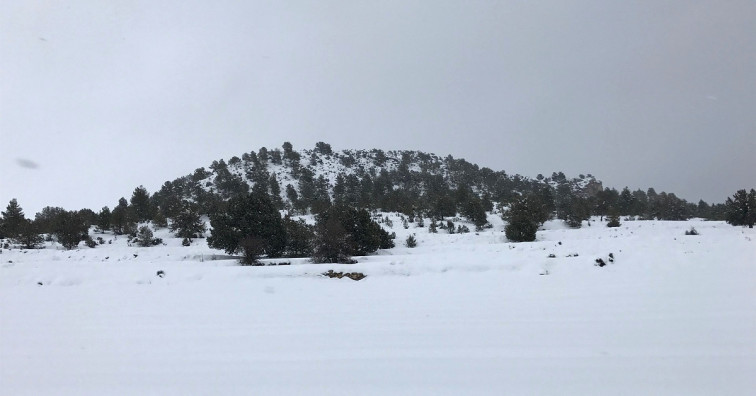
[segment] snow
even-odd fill
[[[52,247],[36,251],[3,250],[0,259],[0,394],[434,394],[615,394],[746,395],[756,388],[756,231],[714,222],[624,221],[620,228],[610,229],[597,221],[576,231],[549,221],[533,243],[507,243],[500,219],[490,216],[495,228],[468,234],[429,234],[427,228],[404,228],[396,215],[392,216],[397,246],[349,265],[317,265],[295,258],[289,266],[241,267],[197,239],[191,247],[183,247],[163,229],[155,232],[167,245],[149,248],[129,247],[123,237],[94,249],[67,251]],[[365,280],[331,279],[319,275],[329,270],[367,273]],[[409,233],[417,234],[418,247],[410,250],[401,245]],[[617,260],[602,268],[593,265],[596,258],[607,260],[610,252]],[[697,236],[683,235],[692,225],[701,233]]]

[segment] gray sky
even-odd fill
[[[327,141],[336,149],[356,148],[415,149],[463,158],[486,167],[532,177],[562,170],[570,176],[590,172],[612,187],[655,188],[694,201],[720,202],[740,188],[756,187],[756,11],[755,1],[406,1],[301,1],[279,2],[213,1],[0,1],[0,207],[16,196],[28,216],[48,205],[70,209],[111,207],[141,183],[152,193],[164,183],[216,160],[291,141],[295,148],[311,148],[316,141]]]

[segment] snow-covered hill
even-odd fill
[[[431,234],[411,223],[406,230],[397,216],[393,217],[398,247],[359,259],[356,265],[316,265],[295,259],[287,266],[241,267],[199,240],[187,248],[163,230],[157,232],[167,245],[148,248],[128,246],[124,236],[93,249],[4,250],[0,254],[0,388],[3,394],[359,394],[626,394],[747,395],[756,387],[756,231],[714,222],[625,221],[620,228],[609,229],[599,222],[579,229],[566,229],[561,222],[548,222],[533,243],[509,243],[503,235],[501,220],[491,215],[492,229],[465,234]],[[366,273],[364,280],[332,279],[320,275],[328,270]],[[415,234],[419,244],[414,250],[399,245],[410,234]],[[610,252],[615,260],[604,267],[594,266],[598,257],[608,262]],[[692,226],[701,233],[697,236],[683,235]]]
[[[580,196],[592,196],[603,189],[602,183],[590,174],[570,179],[560,172],[546,178],[531,179],[520,175],[510,175],[502,170],[496,171],[449,156],[444,157],[419,151],[348,150],[334,151],[326,144],[321,142],[314,150],[307,149],[284,151],[264,148],[225,160],[214,161],[208,168],[198,168],[194,173],[166,183],[157,194],[160,198],[156,204],[163,206],[170,196],[178,200],[207,201],[207,193],[225,199],[236,194],[245,193],[257,185],[264,185],[262,190],[278,196],[288,208],[297,206],[286,191],[290,189],[307,202],[318,199],[319,194],[334,198],[338,189],[347,196],[352,195],[355,204],[363,205],[356,196],[367,195],[378,201],[376,194],[389,193],[394,190],[400,191],[416,203],[431,189],[437,194],[463,186],[495,202],[500,202],[509,196],[531,191],[537,187],[564,185]],[[381,207],[380,202],[373,202],[371,206]],[[270,186],[274,180],[276,187]]]

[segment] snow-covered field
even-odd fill
[[[578,230],[565,229],[559,222],[548,222],[535,243],[507,243],[500,220],[493,217],[494,229],[462,235],[429,234],[427,229],[404,229],[396,218],[397,248],[360,259],[356,265],[316,265],[293,259],[290,266],[240,267],[198,239],[192,247],[182,247],[163,230],[157,233],[168,245],[150,248],[128,247],[123,237],[95,249],[22,251],[4,249],[0,255],[0,394],[132,394],[318,394],[335,395],[390,394],[635,395],[648,394],[749,395],[756,389],[756,230],[733,227],[720,222],[625,221],[619,229],[608,229],[601,222]],[[365,273],[367,278],[357,281],[319,276],[328,269]],[[412,250],[401,246],[408,233],[416,233],[419,246]],[[602,268],[594,265],[597,258],[607,259],[611,252],[616,261]],[[697,236],[683,235],[692,225],[701,233]]]

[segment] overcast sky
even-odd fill
[[[610,187],[648,188],[675,193],[690,201],[722,202],[738,189],[756,187],[756,1],[740,1],[370,1],[22,1],[0,0],[0,209],[15,196],[29,217],[46,205],[70,209],[112,207],[141,183],[152,193],[164,183],[218,160],[290,141],[297,148],[309,148],[324,140],[337,149],[413,149],[464,158],[479,165],[532,177],[562,170],[569,176],[590,172]]]

